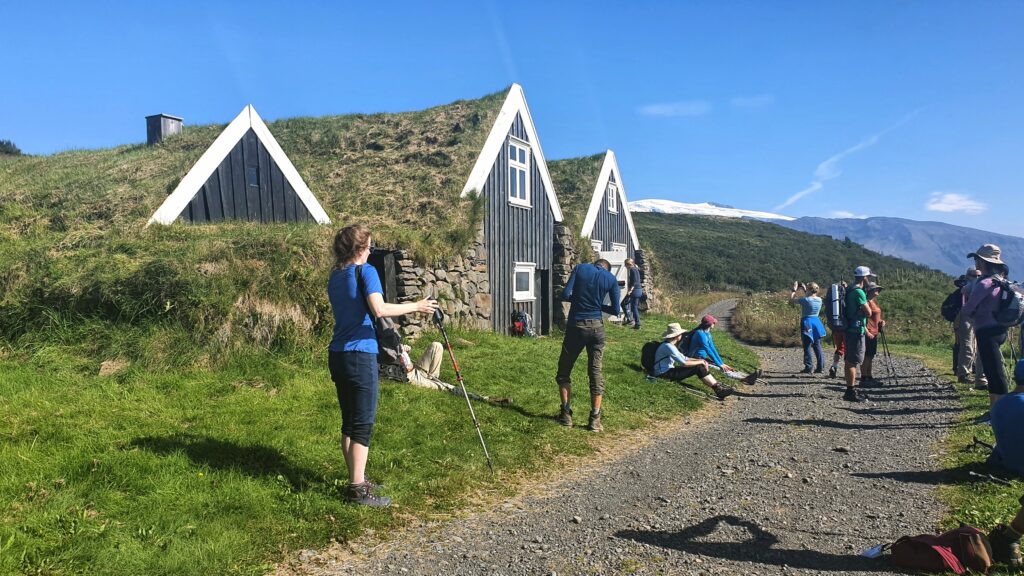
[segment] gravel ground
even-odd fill
[[[743,389],[715,410],[714,418],[698,418],[607,464],[568,472],[563,481],[497,505],[496,509],[449,522],[411,529],[359,555],[341,546],[323,552],[305,551],[277,572],[284,574],[542,575],[547,574],[764,574],[891,573],[886,560],[860,558],[859,551],[904,535],[932,531],[943,510],[931,493],[943,477],[938,460],[938,445],[960,408],[952,389],[942,385],[915,360],[894,358],[900,385],[889,384],[872,392],[869,403],[852,404],[841,401],[841,381],[795,374],[802,368],[800,349],[757,348],[765,370],[764,383]],[[727,301],[709,308],[725,325],[732,309]]]

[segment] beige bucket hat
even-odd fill
[[[1001,259],[1001,250],[999,246],[992,244],[985,244],[975,251],[967,255],[968,258],[972,258],[976,257],[993,264],[1002,265],[1006,265]]]
[[[667,328],[663,335],[662,339],[667,340],[683,334],[685,332],[679,323],[671,323],[667,325]]]

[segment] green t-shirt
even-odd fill
[[[845,298],[845,308],[844,312],[846,323],[846,332],[854,334],[864,334],[866,324],[867,316],[863,314],[862,308],[867,302],[866,293],[860,287],[854,286],[847,290]]]

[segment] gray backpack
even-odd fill
[[[994,283],[1000,287],[1000,300],[995,317],[996,321],[999,325],[1007,328],[1011,328],[1024,323],[1024,290],[1018,282],[1014,282],[998,277],[993,277]]]

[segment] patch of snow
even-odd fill
[[[792,221],[796,218],[783,215],[766,212],[746,210],[727,207],[708,202],[700,203],[684,203],[668,200],[647,199],[629,202],[630,210],[634,212],[649,212],[681,214],[707,215],[740,218],[751,218],[767,220],[775,220]]]

